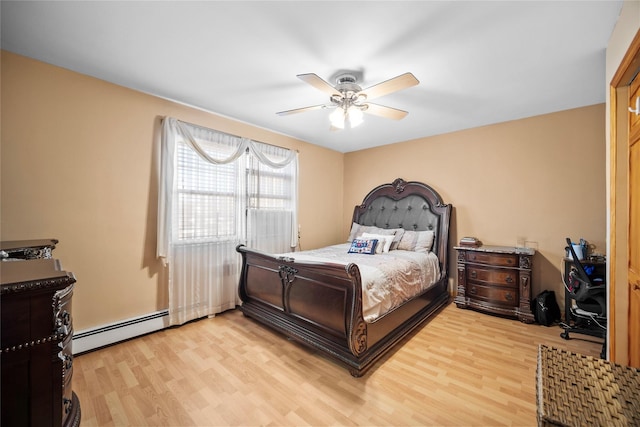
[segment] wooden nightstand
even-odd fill
[[[531,310],[531,274],[535,250],[530,248],[522,248],[498,246],[488,246],[470,247],[456,246],[458,278],[457,295],[454,300],[458,308],[470,308],[489,313],[516,318],[523,322],[534,323],[534,316]]]

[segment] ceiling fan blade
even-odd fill
[[[314,73],[310,73],[306,74],[301,74],[297,75],[298,78],[318,89],[323,92],[327,93],[330,97],[334,95],[340,96],[340,92],[337,91],[334,87]]]
[[[367,103],[368,108],[362,111],[365,113],[396,120],[399,120],[405,117],[409,113],[406,111],[397,109],[390,107],[379,105],[380,104]]]
[[[363,90],[361,93],[366,94],[367,99],[374,99],[388,94],[397,91],[419,84],[419,82],[413,74],[409,72],[403,74],[372,86]]]
[[[306,107],[289,110],[282,111],[275,113],[278,115],[282,116],[292,114],[315,110],[328,108],[331,106],[326,104],[322,104],[320,105],[310,106]]]

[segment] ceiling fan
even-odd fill
[[[390,119],[399,120],[405,117],[409,112],[369,102],[370,100],[419,84],[419,82],[412,73],[408,72],[393,78],[364,89],[359,86],[355,74],[346,72],[337,76],[335,86],[333,86],[315,74],[311,73],[297,75],[298,78],[329,95],[329,103],[283,111],[275,113],[282,116],[320,109],[333,108],[337,109],[330,116],[331,130],[343,129],[347,123],[352,129],[363,121],[363,113],[371,114]]]

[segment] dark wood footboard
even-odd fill
[[[241,245],[236,250],[242,255],[243,263],[239,289],[240,298],[243,302],[241,309],[245,314],[270,325],[291,337],[318,348],[325,349],[339,357],[347,357],[358,356],[366,350],[366,324],[362,316],[362,297],[359,268],[354,264],[345,265],[324,263],[296,262],[292,258],[281,257],[277,258],[264,253],[249,249]]]
[[[408,305],[397,310],[373,324],[367,324],[362,315],[362,297],[360,273],[356,264],[347,265],[305,262],[297,262],[290,258],[273,256],[239,245],[236,250],[242,255],[243,263],[239,289],[240,297],[243,303],[240,308],[243,313],[301,343],[322,352],[345,365],[353,376],[360,376],[393,345],[418,326],[431,314],[448,301],[448,294],[444,280]]]

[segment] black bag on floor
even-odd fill
[[[531,308],[536,322],[542,325],[549,326],[561,320],[561,314],[559,306],[556,299],[555,292],[553,291],[546,290],[542,292],[532,300]]]

